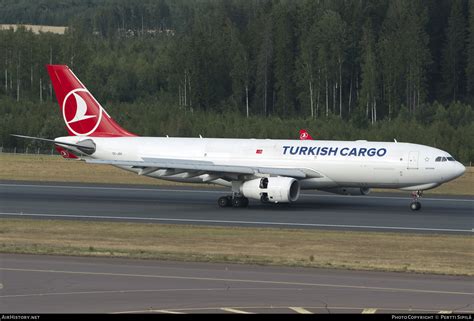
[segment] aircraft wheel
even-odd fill
[[[421,209],[421,203],[419,202],[412,202],[410,205],[410,209],[413,211],[417,211]]]
[[[223,196],[218,199],[218,205],[221,207],[229,207],[231,205],[231,201],[229,197],[227,196]]]
[[[416,202],[417,210],[420,210],[421,208],[421,203],[420,202]]]
[[[237,208],[240,207],[244,207],[242,206],[244,203],[244,198],[240,197],[234,197],[232,200],[232,206]]]
[[[248,207],[249,201],[249,199],[245,197],[242,198],[242,203],[241,207]]]

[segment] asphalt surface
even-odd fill
[[[415,213],[409,209],[410,197],[404,194],[371,194],[367,196],[343,196],[319,192],[303,191],[298,202],[291,204],[263,204],[257,201],[251,201],[249,208],[219,208],[216,201],[218,197],[227,194],[228,190],[190,188],[173,186],[159,187],[44,183],[0,182],[0,217],[46,218],[51,219],[101,220],[151,222],[173,224],[196,224],[230,226],[257,226],[324,229],[388,231],[468,234],[473,234],[474,197],[432,196],[421,199],[423,208]]]
[[[473,277],[463,277],[335,270],[269,267],[243,265],[169,262],[136,260],[0,254],[0,313],[41,313],[72,312],[116,313],[328,313],[435,313],[443,312],[473,313]]]

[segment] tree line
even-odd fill
[[[119,111],[116,117],[130,117],[130,128],[140,134],[152,133],[182,135],[206,133],[210,136],[275,137],[294,138],[294,127],[311,126],[326,139],[354,139],[358,138],[391,140],[412,133],[406,140],[444,147],[466,162],[473,159],[473,144],[467,139],[464,147],[457,145],[466,138],[473,138],[474,58],[474,2],[465,0],[320,0],[273,1],[269,0],[239,1],[144,0],[139,2],[128,0],[79,1],[71,0],[40,0],[32,4],[28,1],[20,0],[0,3],[0,23],[36,23],[69,26],[65,36],[46,33],[36,35],[23,29],[0,31],[0,100],[2,115],[2,143],[6,145],[19,143],[5,136],[5,129],[15,116],[11,111],[29,107],[28,120],[42,114],[39,106],[49,106],[54,97],[44,65],[48,63],[68,64],[99,100],[108,107],[121,106],[125,112]],[[165,115],[177,123],[172,129],[160,119]],[[25,119],[23,125],[30,129],[43,124],[34,125]],[[136,115],[148,116],[133,124]],[[288,128],[270,129],[277,123]],[[339,128],[340,135],[329,128]],[[229,129],[234,123],[240,128]]]

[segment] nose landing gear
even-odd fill
[[[423,193],[423,191],[419,190],[412,193],[413,201],[410,205],[410,209],[413,211],[417,211],[421,209],[421,203],[417,200],[422,197]]]

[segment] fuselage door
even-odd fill
[[[410,153],[409,151],[408,164],[408,169],[418,169],[418,162],[419,152],[417,151],[411,151]]]

